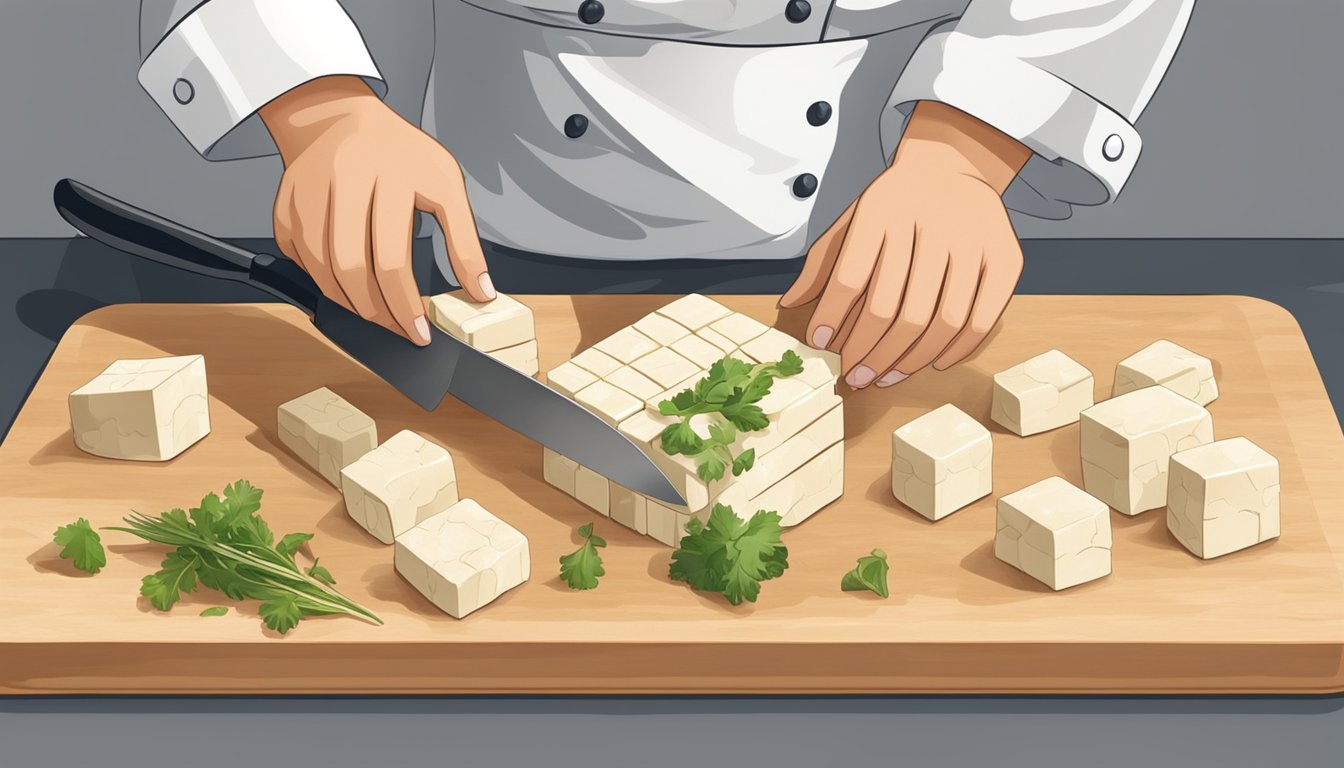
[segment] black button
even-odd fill
[[[796,23],[801,23],[809,18],[811,11],[811,4],[805,0],[790,0],[786,6],[785,15],[789,22]]]
[[[584,135],[588,127],[588,119],[583,114],[573,114],[567,118],[563,128],[565,135],[572,139],[576,139]]]
[[[602,3],[597,0],[585,0],[581,4],[578,11],[578,15],[581,21],[587,24],[594,24],[600,21],[603,17],[605,13],[605,9]]]
[[[792,186],[793,194],[799,198],[807,198],[814,194],[818,186],[818,180],[816,176],[810,173],[803,173],[796,178]]]
[[[832,115],[832,109],[828,102],[824,101],[819,101],[812,104],[807,110],[806,117],[810,125],[815,126],[821,126],[827,123]]]

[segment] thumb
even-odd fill
[[[465,185],[459,172],[432,195],[421,194],[416,206],[434,215],[444,234],[449,260],[456,278],[471,299],[478,302],[489,302],[497,296],[480,243],[473,214],[467,199]]]

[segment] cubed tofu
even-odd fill
[[[607,478],[588,468],[581,465],[576,469],[574,498],[603,516],[610,516],[610,482]]]
[[[538,344],[535,339],[521,344],[492,351],[487,354],[491,356],[529,376],[534,376],[539,372],[538,351]]]
[[[576,365],[572,362],[566,362],[547,372],[547,382],[552,388],[568,397],[573,399],[577,392],[598,380],[596,375]]]
[[[701,369],[706,371],[712,364],[725,357],[725,351],[712,343],[697,335],[689,335],[671,344],[670,349],[689,360]]]
[[[1171,454],[1213,442],[1213,423],[1210,413],[1200,405],[1161,386],[1150,386],[1100,403],[1082,412],[1080,430],[1084,486],[1087,492],[1124,514],[1133,516],[1167,504],[1168,465]]]
[[[702,376],[704,372],[700,367],[668,348],[659,348],[634,360],[630,366],[664,388],[676,385],[690,377]]]
[[[775,362],[781,359],[785,351],[793,351],[804,360],[804,378],[817,387],[816,378],[837,380],[840,373],[840,356],[833,352],[815,349],[777,329],[770,328],[766,332],[742,345],[739,352],[752,362],[763,363]]]
[[[994,548],[996,557],[1058,591],[1103,577],[1110,574],[1112,538],[1109,510],[1106,504],[1056,475],[998,499],[997,520]]]
[[[494,600],[507,591],[527,581],[530,576],[530,553],[527,539],[518,531],[486,510],[472,499],[463,499],[446,510],[423,521],[397,538],[394,557],[395,570],[437,607],[455,618],[462,618]]]
[[[618,429],[633,442],[642,447],[655,445],[655,441],[660,441],[660,436],[662,432],[668,425],[678,420],[673,417],[663,416],[646,409],[640,411],[621,422]]]
[[[679,516],[683,513],[653,499],[646,498],[646,534],[663,544],[670,546],[677,546],[684,531],[678,528]]]
[[[994,376],[991,419],[1018,435],[1026,436],[1054,429],[1078,421],[1080,412],[1094,404],[1094,378],[1089,370],[1060,351],[1052,349]]]
[[[574,356],[570,362],[600,378],[609,374],[622,366],[622,362],[594,348],[589,348]]]
[[[374,448],[377,443],[376,427],[372,419],[328,388],[323,387],[278,406],[278,435],[281,442],[335,487],[341,487],[341,470]]]
[[[475,302],[462,290],[437,295],[428,299],[429,318],[438,328],[479,350],[489,352],[534,341],[536,337],[534,318],[530,308],[509,296],[499,294],[494,300],[484,303]]]
[[[1196,556],[1207,559],[1218,557],[1280,536],[1280,476],[1278,460],[1245,437],[1234,437],[1173,454],[1169,465],[1167,527],[1178,541]]]
[[[622,366],[606,376],[604,380],[641,401],[645,401],[658,395],[665,388],[630,366]]]
[[[1161,385],[1201,405],[1207,405],[1219,396],[1211,360],[1167,340],[1158,340],[1120,362],[1116,368],[1112,393],[1113,397],[1150,386]]]
[[[637,331],[660,345],[669,346],[680,339],[690,335],[691,331],[683,325],[655,312],[647,315],[632,326]]]
[[[703,340],[719,349],[721,353],[720,357],[731,353],[736,350],[738,345],[733,342],[728,338],[708,327],[699,329],[695,333],[696,337]]]
[[[545,481],[570,496],[575,496],[576,490],[576,476],[579,466],[576,462],[549,448],[543,446],[543,476]]]
[[[842,443],[836,443],[753,497],[748,498],[746,485],[734,485],[725,490],[716,501],[732,508],[739,517],[747,519],[758,509],[774,511],[781,515],[781,526],[790,527],[799,524],[842,495],[844,484],[844,447]]]
[[[739,347],[748,342],[759,337],[769,330],[768,326],[746,315],[734,312],[710,324],[709,328]]]
[[[109,458],[148,461],[165,461],[176,457],[210,432],[206,369],[202,354],[161,358],[115,361],[93,379],[70,394],[68,404],[73,435],[77,447],[90,454]]]
[[[610,512],[609,517],[614,521],[641,534],[647,534],[647,500],[644,496],[615,483],[609,483]]]
[[[657,313],[674,321],[693,331],[697,331],[716,320],[729,314],[730,310],[722,305],[700,294],[690,294],[674,301],[657,310]]]
[[[597,381],[576,393],[575,400],[614,426],[645,407],[644,402],[604,381]]]
[[[458,502],[458,490],[453,459],[446,449],[409,430],[402,430],[341,470],[341,487],[348,515],[381,542],[391,544],[397,536],[424,520]]]
[[[660,347],[651,339],[631,327],[626,327],[593,345],[593,349],[599,351],[623,364],[628,364]]]
[[[952,404],[946,404],[907,423],[893,432],[893,451],[891,476],[893,493],[899,501],[930,520],[939,520],[989,494],[992,489],[992,441],[990,433],[984,426]]]

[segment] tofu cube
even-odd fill
[[[611,483],[607,478],[586,467],[579,465],[575,477],[575,488],[574,495],[577,500],[604,516],[610,516],[610,491]]]
[[[747,497],[748,488],[744,485],[733,485],[721,494],[716,502],[732,507],[734,513],[745,520],[758,509],[772,510],[781,515],[781,526],[790,527],[799,524],[842,495],[844,483],[844,447],[842,443],[836,443],[811,459],[800,467],[752,497]]]
[[[734,312],[710,324],[709,328],[740,347],[744,344],[765,334],[770,328],[766,325],[746,315]]]
[[[563,363],[547,373],[547,382],[552,388],[573,400],[577,392],[598,380],[596,375],[576,365],[572,361]]]
[[[576,462],[549,448],[543,447],[543,476],[545,481],[570,496],[575,496],[576,488],[576,477],[579,466]]]
[[[457,482],[452,457],[446,449],[409,430],[402,430],[341,470],[342,489],[348,514],[373,536],[384,543],[392,544],[397,536],[424,520],[458,502]]]
[[[1111,572],[1112,537],[1109,510],[1106,504],[1059,477],[1050,477],[999,499],[997,505],[997,522],[994,548],[996,557],[1058,591],[1106,576]]]
[[[673,387],[691,377],[699,377],[705,375],[700,367],[668,348],[659,348],[633,361],[630,366],[658,384],[662,388]]]
[[[622,362],[594,348],[589,348],[574,356],[570,362],[600,378],[608,375],[622,366]]]
[[[739,346],[726,337],[709,327],[704,327],[695,332],[696,337],[710,344],[720,350],[721,353],[719,357],[732,353]]]
[[[115,361],[93,379],[70,394],[67,402],[76,446],[89,454],[110,458],[146,461],[164,461],[174,458],[209,433],[210,427],[205,363],[202,354],[148,359]]]
[[[1274,457],[1243,436],[1218,441],[1174,454],[1171,458],[1168,486],[1167,526],[1177,540],[1192,553],[1204,559],[1218,557],[1278,537],[1280,533],[1280,466]]]
[[[605,377],[606,382],[633,396],[640,401],[645,401],[656,396],[665,388],[630,366],[623,366]]]
[[[680,512],[658,501],[646,497],[646,534],[663,544],[670,546],[678,546],[680,539],[684,534],[684,529],[679,527]]]
[[[494,600],[505,592],[527,581],[530,575],[530,558],[528,541],[521,533],[486,510],[473,500],[464,499],[429,518],[397,537],[394,558],[395,570],[436,606],[455,618],[462,618]]]
[[[599,416],[613,425],[617,425],[625,419],[633,415],[645,407],[644,402],[606,382],[599,380],[577,392],[574,399]]]
[[[1213,423],[1210,413],[1200,405],[1162,386],[1150,386],[1100,403],[1082,412],[1080,431],[1084,486],[1087,492],[1124,514],[1133,516],[1167,504],[1168,467],[1171,454],[1213,442]]]
[[[609,483],[609,516],[615,521],[641,534],[647,534],[647,498],[640,494],[614,483]]]
[[[696,331],[729,314],[730,310],[718,303],[700,294],[690,294],[674,301],[657,310],[657,314],[664,316],[682,325],[692,331]]]
[[[626,327],[593,345],[594,349],[624,364],[629,364],[660,347],[651,339],[631,327]],[[608,372],[599,373],[604,377]]]
[[[532,310],[512,297],[500,294],[494,300],[484,303],[475,302],[462,290],[432,296],[427,302],[429,318],[438,328],[481,351],[490,352],[536,340],[535,324]]]
[[[689,360],[701,369],[706,370],[714,363],[723,358],[726,352],[710,341],[697,335],[688,335],[670,345],[670,349]]]
[[[992,441],[989,430],[952,404],[946,404],[911,421],[894,431],[891,477],[893,495],[904,504],[930,520],[939,520],[989,494],[992,489]]]
[[[632,326],[637,331],[646,336],[658,344],[664,346],[669,346],[681,339],[690,335],[691,331],[683,325],[655,312],[647,315]]]
[[[489,352],[489,355],[529,376],[534,376],[539,372],[538,349],[538,342],[534,339],[518,345],[507,347]]]
[[[376,427],[373,420],[328,388],[323,387],[278,406],[278,434],[280,441],[336,488],[341,488],[341,470],[374,448],[377,443]]]
[[[1219,396],[1211,360],[1167,340],[1158,340],[1120,362],[1116,368],[1112,392],[1113,397],[1150,386],[1161,385],[1201,405],[1207,405]]]
[[[1091,371],[1058,350],[1051,350],[995,375],[991,413],[991,419],[1020,436],[1026,436],[1054,429],[1077,421],[1081,411],[1094,405],[1094,380]]]

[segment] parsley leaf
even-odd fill
[[[99,572],[106,564],[106,555],[99,535],[85,518],[81,517],[74,522],[56,529],[53,535],[54,543],[62,547],[59,557],[63,559],[70,559],[76,569],[92,574]]]
[[[855,591],[870,590],[885,599],[889,596],[887,580],[889,569],[886,553],[879,549],[873,549],[870,555],[859,557],[855,568],[843,576],[841,583],[841,589],[845,591]]]
[[[266,627],[283,635],[295,627],[303,617],[303,612],[300,608],[298,598],[292,594],[282,594],[274,598],[262,602],[259,608],[259,613]]]
[[[734,605],[756,601],[761,588],[761,582],[781,576],[788,565],[786,548],[781,541],[782,529],[780,516],[775,512],[759,510],[745,523],[727,506],[716,504],[706,524],[694,517],[687,525],[678,550],[673,553],[668,576],[674,581],[685,581],[695,590],[720,592]]]
[[[205,617],[215,617],[227,615],[229,609],[224,606],[212,606],[201,611],[200,616]]]
[[[310,533],[291,533],[282,537],[280,541],[276,545],[276,549],[286,555],[291,555],[298,551],[304,543],[314,538],[314,534]]]
[[[200,559],[189,547],[182,547],[170,553],[161,563],[161,570],[143,578],[140,593],[149,599],[152,605],[160,611],[167,611],[179,600],[182,594],[194,591],[197,580],[197,570],[201,563]]]
[[[593,534],[593,524],[589,523],[579,527],[577,531],[583,542],[579,549],[574,552],[559,558],[561,576],[571,589],[580,590],[595,589],[598,585],[598,578],[605,575],[601,557],[596,548],[607,546],[606,540]]]

